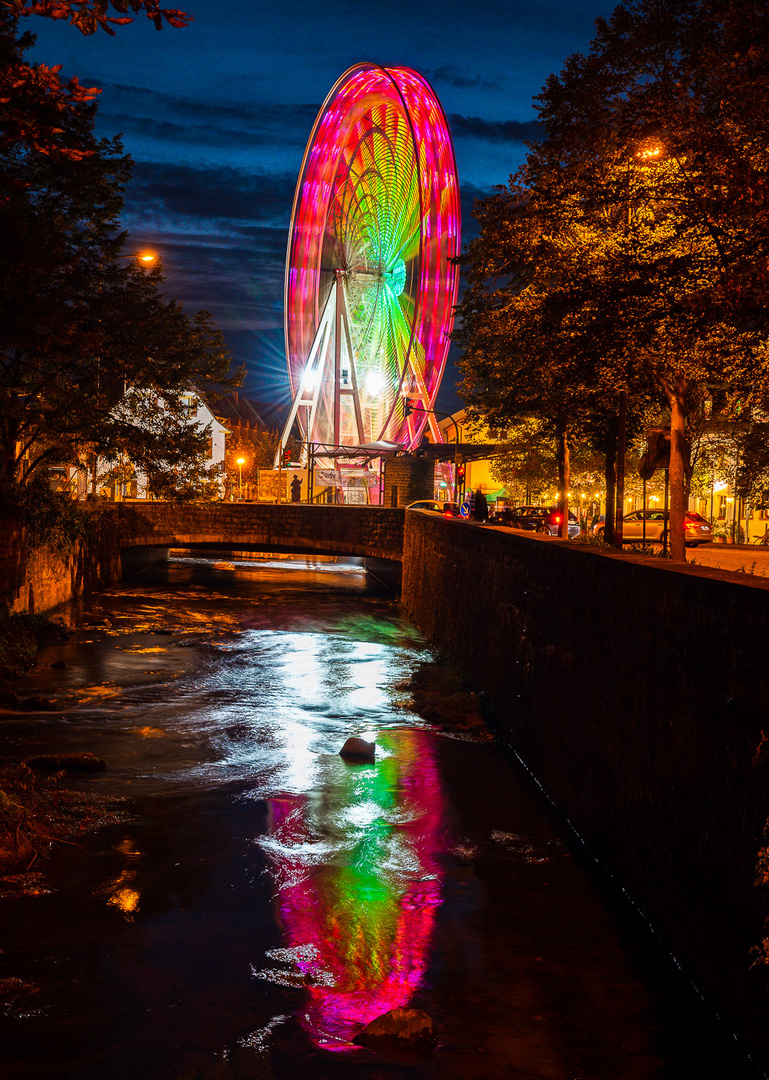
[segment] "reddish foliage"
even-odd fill
[[[60,113],[73,106],[91,102],[101,91],[97,88],[85,88],[75,76],[64,85],[59,78],[60,65],[53,67],[42,65],[30,66],[22,61],[0,70],[0,110],[5,128],[0,144],[3,149],[22,141],[38,152],[46,154],[59,154],[73,160],[79,160],[91,153],[62,145],[60,137],[63,131],[47,121],[51,111]]]
[[[111,25],[125,25],[134,21],[128,14],[129,9],[136,13],[144,11],[147,17],[152,20],[158,30],[162,29],[163,19],[174,28],[185,28],[192,19],[191,15],[178,9],[161,8],[156,0],[111,0],[112,7],[121,15],[107,16],[107,0],[0,0],[0,4],[9,9],[17,18],[37,15],[58,20],[66,19],[86,35],[94,34],[99,26],[108,34],[115,35]]]

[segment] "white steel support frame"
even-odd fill
[[[335,282],[324,305],[300,383],[278,445],[275,460],[275,469],[279,466],[300,406],[307,408],[306,431],[308,441],[314,426],[322,382],[329,356],[329,340],[333,328],[334,346],[333,443],[339,445],[341,430],[341,400],[343,396],[352,396],[358,443],[365,443],[362,415],[344,284],[345,273],[339,269],[335,273]],[[343,347],[346,352],[349,365],[349,385],[342,385]],[[303,449],[303,464],[306,464],[306,449]]]
[[[363,445],[365,440],[358,384],[352,344],[345,286],[346,273],[342,270],[335,270],[335,282],[324,305],[298,389],[296,393],[276,451],[274,467],[279,468],[294,423],[300,408],[306,408],[306,434],[309,441],[315,423],[321,386],[329,358],[329,340],[333,327],[334,347],[333,354],[334,376],[332,444],[339,445],[341,441],[342,396],[350,396],[352,400],[359,445]],[[433,403],[430,399],[422,376],[409,349],[408,364],[415,389],[406,395],[409,400],[420,402],[423,411],[428,413],[428,425],[436,443],[441,443],[445,440],[432,412]],[[349,384],[342,382],[343,347],[346,352],[349,365]],[[307,465],[306,443],[302,453],[302,464]],[[410,423],[410,435],[414,437],[414,429]]]

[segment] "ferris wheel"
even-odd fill
[[[431,412],[445,366],[457,292],[460,243],[459,188],[450,131],[440,103],[426,80],[413,69],[357,64],[340,77],[323,104],[308,143],[297,184],[288,243],[285,279],[285,342],[293,404],[281,438],[280,455],[297,420],[304,441],[332,446],[390,443],[410,449],[417,445],[428,422],[437,441],[444,441]]]

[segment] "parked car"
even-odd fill
[[[407,510],[416,509],[440,513],[445,517],[456,517],[460,516],[460,512],[458,504],[451,502],[443,502],[431,500],[417,500],[406,507]]]
[[[490,519],[489,524],[496,525],[502,525],[539,533],[545,535],[558,536],[560,531],[561,511],[556,507],[522,506],[513,508],[506,508],[496,512]],[[580,535],[580,527],[579,522],[575,514],[569,510],[568,533],[569,538],[574,538]]]
[[[636,510],[623,517],[623,542],[632,543],[643,542],[644,518],[646,519],[646,542],[651,543],[663,543],[666,537],[668,517],[663,510]],[[713,537],[712,528],[707,520],[701,515],[692,511],[686,511],[684,518],[685,543],[688,548],[712,542]],[[604,522],[599,522],[594,529],[595,535],[602,536],[604,529]]]

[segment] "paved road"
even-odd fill
[[[725,570],[741,572],[769,578],[769,547],[748,545],[729,545],[713,543],[696,548],[687,549],[687,562]]]

